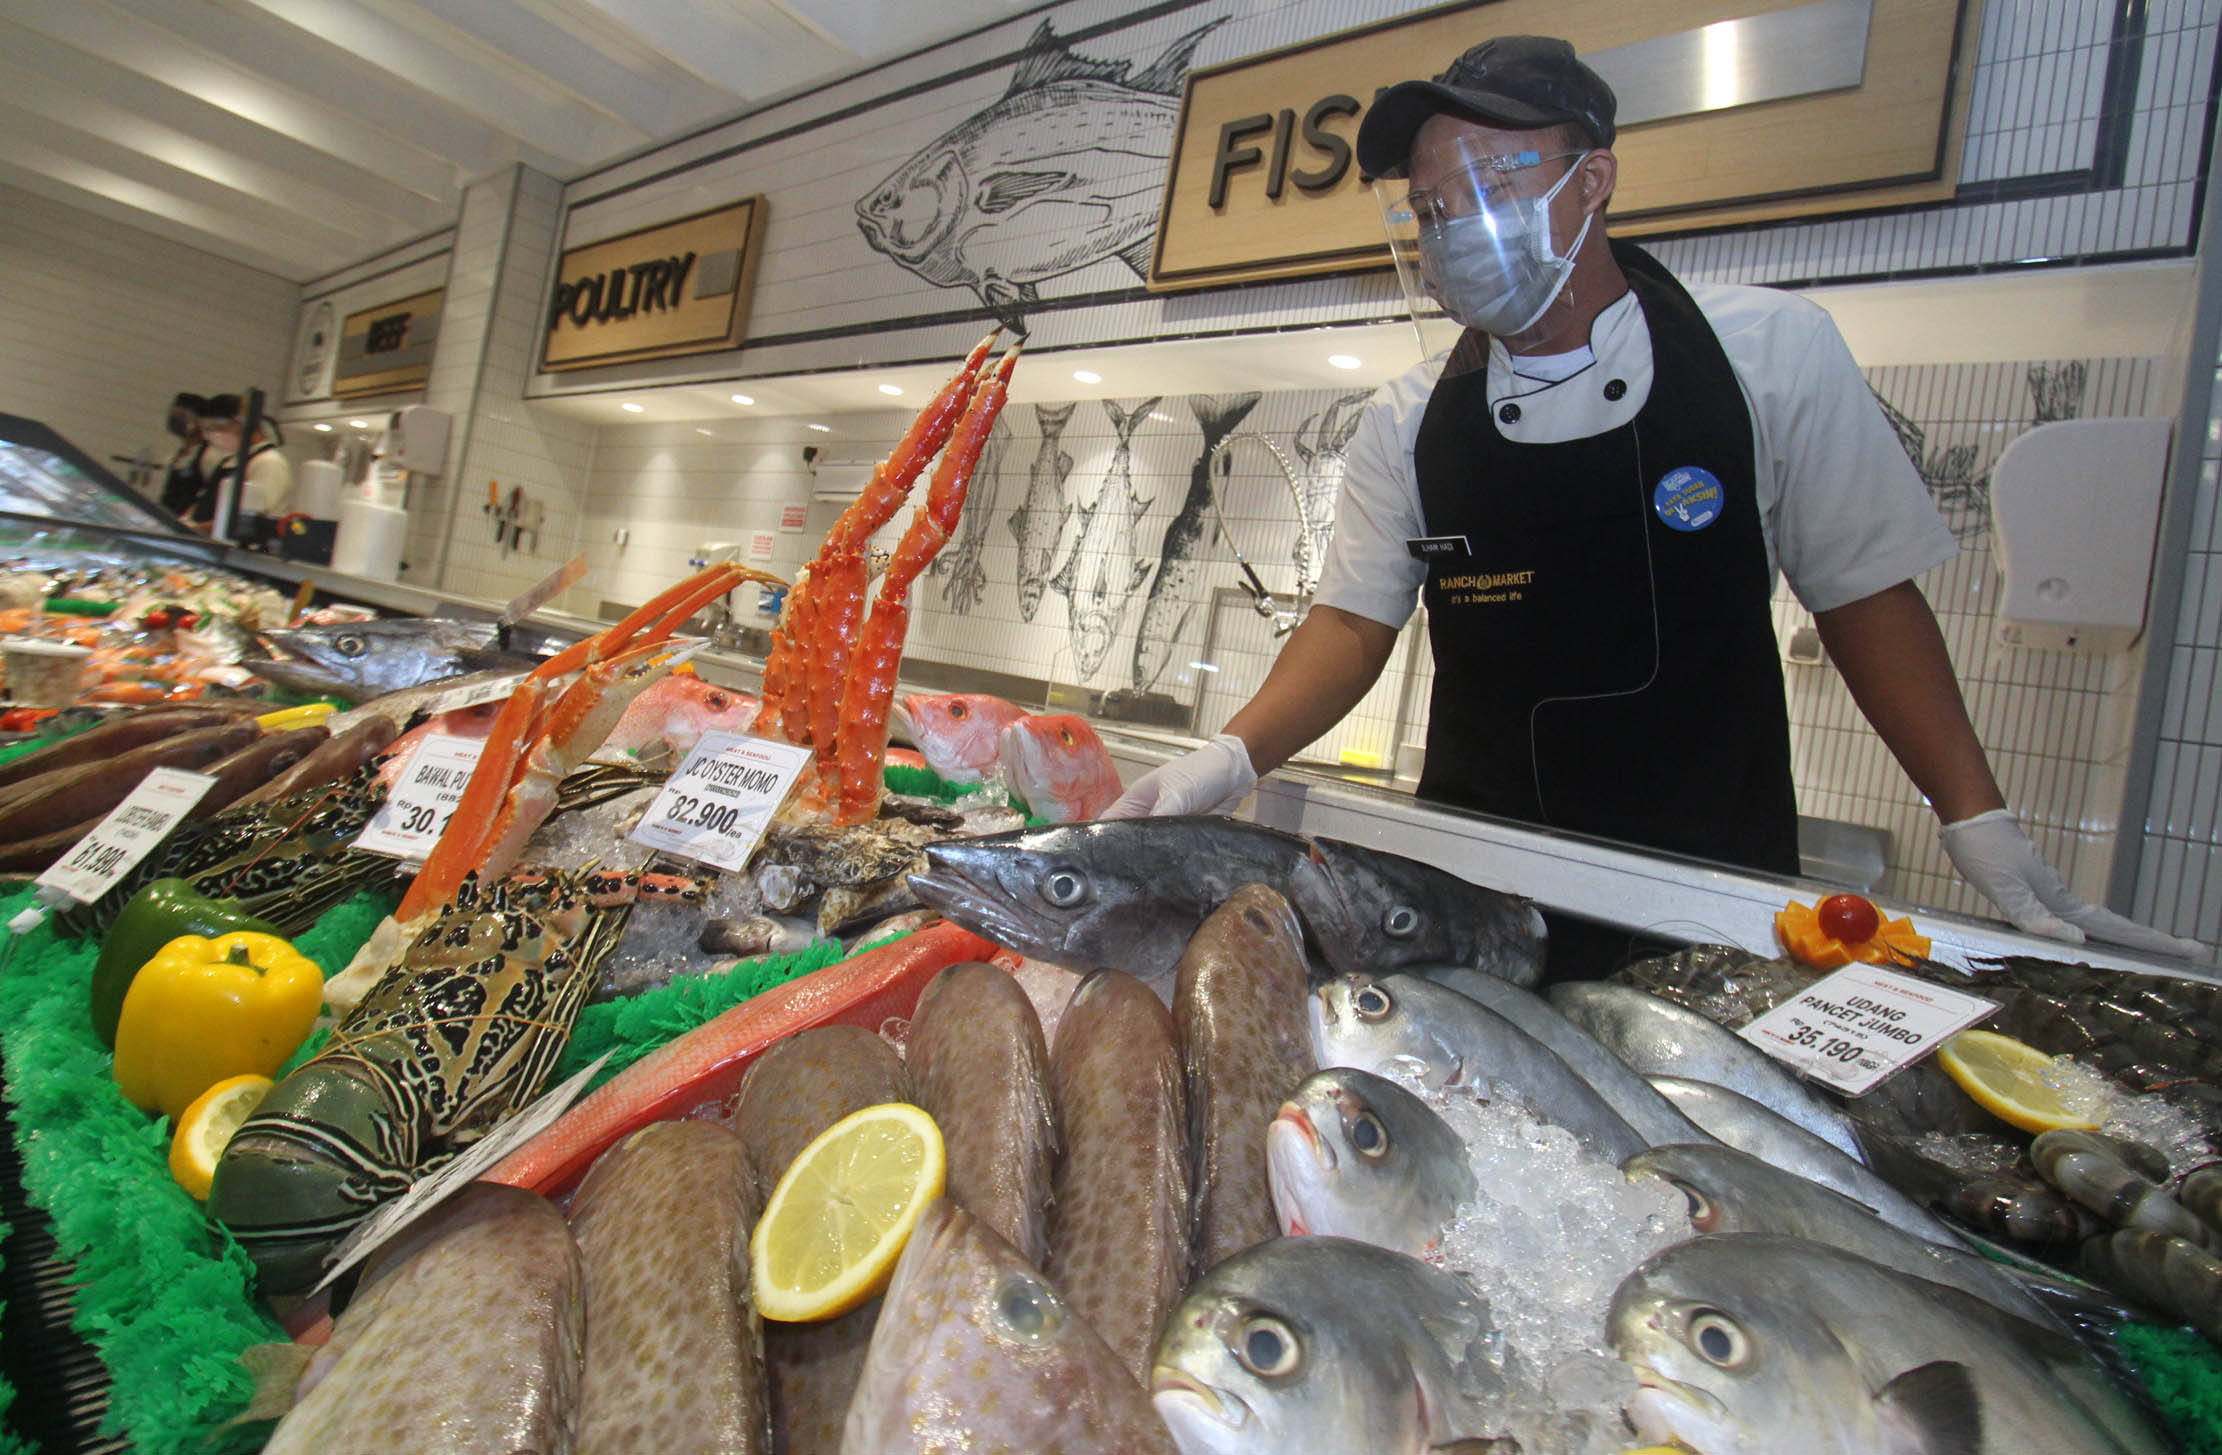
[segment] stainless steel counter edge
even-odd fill
[[[1429,862],[1474,882],[1528,897],[1549,908],[1675,941],[1730,943],[1761,953],[1775,953],[1774,913],[1791,897],[1810,901],[1833,890],[1807,881],[1733,870],[1432,806],[1402,793],[1356,785],[1319,774],[1285,769],[1268,776],[1239,816],[1288,831],[1343,839]],[[1963,968],[1970,957],[2025,955],[2159,975],[2222,981],[2216,967],[2150,958],[2095,944],[2076,946],[2020,933],[2006,925],[1881,901],[1887,916],[1910,914],[1933,942],[1935,959]],[[1179,748],[1097,726],[1126,781],[1178,754]]]

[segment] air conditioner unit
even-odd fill
[[[813,475],[812,500],[848,502],[861,494],[879,461],[879,457],[845,452],[822,454],[812,466]]]

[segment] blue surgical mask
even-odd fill
[[[1564,288],[1594,215],[1586,217],[1571,246],[1562,254],[1552,250],[1549,205],[1581,165],[1578,157],[1573,166],[1542,196],[1489,203],[1470,215],[1430,221],[1419,229],[1418,244],[1426,287],[1449,315],[1463,325],[1498,335],[1517,335],[1533,325]]]

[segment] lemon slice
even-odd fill
[[[2098,1125],[2081,1108],[2069,1102],[2058,1084],[2052,1057],[2025,1043],[1994,1033],[1970,1029],[1952,1037],[1936,1052],[1940,1066],[1982,1107],[2017,1128],[2034,1133],[2063,1129],[2095,1129]]]
[[[220,1081],[201,1094],[179,1118],[169,1155],[169,1168],[176,1181],[197,1200],[207,1200],[218,1160],[233,1134],[255,1111],[275,1084],[269,1077],[247,1073]]]
[[[810,1143],[781,1176],[752,1234],[750,1246],[755,1298],[763,1318],[791,1322],[830,1319],[858,1306],[883,1290],[923,1208],[944,1190],[945,1146],[937,1126],[924,1110],[903,1102],[868,1107],[840,1120]]]

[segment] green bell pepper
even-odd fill
[[[91,979],[90,1010],[93,1027],[103,1044],[113,1048],[124,999],[140,969],[169,942],[183,935],[214,937],[241,931],[281,936],[279,929],[244,912],[235,902],[207,897],[182,878],[163,878],[147,884],[124,905],[106,936]]]

